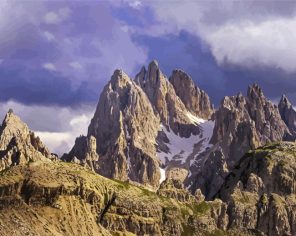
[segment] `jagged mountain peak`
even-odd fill
[[[277,106],[275,105],[265,97],[261,88],[256,84],[249,86],[246,98],[240,94],[233,96],[227,96],[223,98],[219,108],[215,113],[215,125],[211,141],[215,148],[211,152],[207,161],[203,163],[202,171],[196,176],[191,176],[193,183],[196,181],[193,189],[201,188],[206,197],[212,196],[223,182],[229,169],[230,171],[240,159],[246,151],[253,149],[271,142],[283,140],[290,136],[290,132],[280,115]],[[210,173],[217,173],[213,176],[208,174]]]
[[[0,133],[0,146],[3,150],[8,145],[11,140],[12,137],[19,140],[23,140],[27,138],[30,134],[30,131],[28,127],[20,118],[20,117],[15,114],[14,113],[12,109],[10,109],[5,116],[5,117],[2,123]]]
[[[148,68],[148,70],[155,70],[159,69],[159,64],[157,60],[155,59],[154,59],[149,63]]]
[[[289,130],[294,138],[291,139],[295,139],[296,135],[296,112],[293,107],[288,98],[284,95],[282,95],[281,99],[278,105],[279,112],[281,116],[281,117],[289,129]]]
[[[124,71],[120,69],[116,69],[111,77],[111,78],[110,82],[109,82],[113,89],[115,89],[125,87],[130,84],[132,83],[132,81],[129,77]]]
[[[285,94],[284,93],[281,97],[280,101],[278,106],[281,107],[285,107],[289,108],[293,106],[292,105],[291,103]]]
[[[258,84],[255,83],[253,84],[248,87],[247,96],[248,98],[253,99],[260,98],[264,98],[263,90],[261,88]]]

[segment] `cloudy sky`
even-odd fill
[[[233,95],[240,91],[245,92],[249,84],[258,83],[271,100],[276,101],[284,92],[296,105],[296,1],[260,1],[242,0],[230,1],[166,0],[160,1],[146,0],[74,1],[0,0],[0,114],[2,118],[10,107],[34,130],[54,152],[61,153],[70,149],[76,136],[86,133],[88,124],[93,114],[102,87],[109,79],[114,69],[121,68],[133,78],[143,65],[147,65],[152,59],[157,59],[163,72],[169,76],[173,68],[180,68],[188,72],[196,82],[198,86],[207,91],[216,107],[224,95]]]

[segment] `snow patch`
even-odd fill
[[[166,178],[165,169],[159,168],[160,170],[160,177],[159,184],[160,184],[164,181],[165,181]]]
[[[204,123],[207,121],[203,119],[193,115],[194,114],[192,114],[188,112],[186,113],[188,114],[186,114],[188,118],[189,118],[192,123],[197,125],[203,123]]]
[[[188,138],[181,137],[174,133],[171,129],[167,130],[162,124],[159,129],[165,133],[170,143],[165,143],[169,149],[169,153],[162,152],[158,152],[157,154],[162,164],[167,164],[166,161],[170,162],[173,160],[180,160],[183,165],[189,156],[193,153],[194,149],[194,145],[201,142],[201,148],[197,154],[196,154],[194,159],[208,148],[212,146],[209,142],[212,136],[214,127],[214,121],[208,120],[204,120],[191,114],[192,113],[187,113],[188,118],[195,124],[199,126],[201,130],[201,133],[197,135],[192,135]],[[190,165],[194,163],[194,160],[190,161]]]

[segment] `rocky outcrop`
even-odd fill
[[[87,137],[83,135],[75,139],[75,144],[69,153],[70,154],[64,154],[61,158],[63,161],[72,162],[83,165],[87,168],[89,168],[94,171],[98,171],[98,166],[99,156],[97,153],[97,147],[96,138],[92,136]]]
[[[12,110],[10,110],[6,115],[0,128],[0,170],[3,170],[9,167],[14,165],[25,164],[31,161],[46,159],[57,159],[56,155],[50,153],[46,146],[41,142],[40,138],[35,136],[34,132],[30,131],[28,127],[18,116],[14,114]]]
[[[289,129],[294,139],[296,138],[296,112],[288,99],[285,95],[282,95],[281,99],[278,105],[278,108],[281,116],[283,120]]]
[[[250,152],[245,155],[231,173],[227,177],[225,182],[216,196],[219,197],[228,204],[229,222],[229,228],[247,228],[255,230],[262,233],[262,235],[280,236],[281,235],[296,235],[296,229],[295,213],[296,195],[295,174],[296,168],[296,147],[295,143],[287,142],[282,142],[268,145]]]
[[[176,92],[176,94],[182,101],[187,109],[193,114],[201,118],[206,119],[210,119],[214,111],[213,106],[210,101],[209,96],[202,90],[197,87],[194,83],[191,77],[182,70],[174,70],[169,80],[173,86]]]
[[[288,139],[292,135],[280,115],[277,106],[272,104],[264,95],[261,89],[258,85],[253,85],[248,88],[247,96],[245,97],[241,94],[223,99],[219,108],[215,114],[215,125],[211,141],[214,145],[205,159],[202,170],[199,173],[195,171],[195,166],[190,167],[193,174],[187,181],[193,191],[198,188],[202,189],[207,198],[211,198],[219,188],[227,174],[236,164],[244,154],[248,150],[257,148],[270,142]]]

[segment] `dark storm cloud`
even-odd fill
[[[11,99],[26,104],[54,105],[65,106],[73,106],[85,103],[96,103],[100,92],[103,86],[109,79],[116,68],[123,68],[129,73],[133,72],[134,68],[146,60],[145,51],[132,41],[129,32],[126,32],[122,25],[111,13],[111,5],[101,1],[85,2],[37,2],[39,3],[11,1],[0,6],[0,44],[0,103]],[[16,20],[9,21],[14,15]]]
[[[82,103],[94,103],[98,98],[99,85],[94,82],[90,81],[82,82],[77,88],[73,88],[70,80],[61,76],[58,73],[49,71],[45,69],[28,69],[27,67],[13,63],[13,65],[8,65],[4,61],[0,67],[0,76],[2,83],[0,87],[0,101],[5,102],[11,99],[27,104],[41,104],[67,106]]]
[[[261,85],[270,98],[275,99],[285,92],[296,102],[294,94],[295,85],[294,58],[294,51],[285,54],[285,50],[293,48],[287,38],[286,32],[278,31],[284,46],[283,50],[271,41],[264,42],[264,34],[273,36],[272,27],[267,22],[276,20],[275,24],[281,31],[286,22],[288,28],[293,26],[296,2],[292,1],[201,1],[197,2],[189,1],[175,1],[168,5],[160,2],[114,1],[109,2],[94,1],[90,2],[48,2],[35,4],[15,4],[7,10],[7,19],[18,12],[18,16],[12,26],[5,25],[5,32],[1,32],[0,41],[0,101],[12,99],[27,104],[70,106],[86,103],[96,103],[102,87],[109,79],[114,69],[120,67],[133,77],[142,64],[157,58],[163,71],[169,76],[173,68],[181,68],[188,72],[201,88],[205,89],[211,96],[216,105],[225,96],[246,90],[247,85],[255,82]],[[259,33],[260,38],[244,39],[253,31]],[[236,37],[242,33],[243,37],[233,42],[231,36]],[[245,23],[240,27],[241,22],[254,22],[245,28]],[[229,35],[224,31],[231,29]],[[246,53],[240,53],[241,47]],[[288,36],[293,37],[292,32]]]

